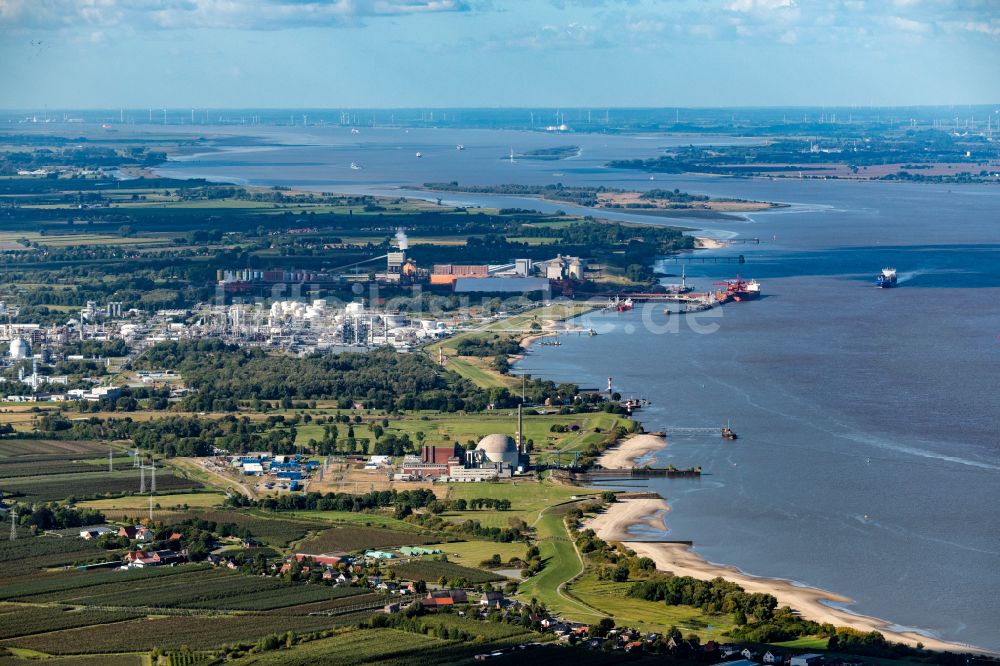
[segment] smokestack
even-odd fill
[[[522,406],[519,402],[518,407],[517,421],[516,442],[517,448],[519,453],[523,454],[524,452],[522,445],[523,438],[522,435],[522,429],[523,425],[522,416]]]

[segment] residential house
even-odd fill
[[[149,539],[151,534],[149,529],[140,525],[134,526],[124,526],[119,529],[117,535],[121,537],[125,537],[131,540],[145,540]]]
[[[91,527],[80,531],[79,536],[86,540],[91,540],[96,539],[105,534],[115,534],[116,531],[112,528],[100,526],[101,527]]]
[[[125,568],[142,568],[175,564],[183,562],[185,557],[181,554],[170,550],[160,550],[156,551],[131,551],[126,554],[124,559],[125,563]]]
[[[733,655],[740,653],[742,649],[741,646],[730,643],[719,645],[719,650],[720,654],[723,658],[727,658]]]
[[[785,660],[784,654],[769,650],[763,654],[762,660],[766,664],[783,664]]]
[[[455,602],[450,596],[438,597],[429,596],[420,600],[421,605],[426,608],[429,607],[453,606]]]
[[[480,605],[489,608],[494,608],[498,609],[503,607],[505,604],[505,598],[502,592],[498,591],[488,591],[483,593],[483,595],[480,601]]]

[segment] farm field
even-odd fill
[[[495,624],[461,618],[455,615],[440,614],[418,618],[426,634],[385,628],[347,630],[332,637],[306,643],[287,650],[280,650],[246,657],[233,663],[241,665],[282,666],[304,666],[316,663],[344,665],[434,666],[438,664],[468,663],[475,654],[484,653],[518,644],[546,640],[543,636],[513,625]],[[541,658],[556,659],[560,656],[544,648],[518,653],[517,662],[541,663]]]
[[[259,611],[350,596],[361,592],[360,588],[337,588],[324,585],[310,585],[302,583],[290,583],[274,578],[252,577],[223,568],[208,568],[198,565],[178,567],[176,575],[151,577],[131,576],[116,582],[112,580],[99,585],[80,588],[72,588],[26,598],[36,602],[57,602],[77,605],[124,608],[134,607],[149,608],[180,608],[214,610],[246,610]]]
[[[422,580],[426,582],[436,582],[442,577],[448,580],[456,580],[463,579],[472,584],[503,581],[504,577],[488,571],[463,566],[450,562],[444,562],[431,559],[417,559],[392,566],[397,578],[409,580]]]
[[[303,644],[288,650],[282,650],[249,656],[232,663],[242,666],[256,665],[265,666],[309,666],[318,663],[349,666],[371,664],[423,664],[448,663],[442,660],[449,646],[447,642],[430,637],[391,629],[368,629],[364,630],[349,630],[332,637]]]
[[[155,503],[161,507],[215,507],[221,505],[225,498],[225,494],[210,492],[193,493],[157,494],[154,498]],[[80,508],[107,509],[148,509],[148,495],[133,495],[114,498],[82,501],[77,503]],[[159,488],[159,475],[157,481]]]
[[[13,541],[8,540],[0,541],[0,572],[7,581],[14,576],[39,570],[43,568],[75,563],[96,561],[104,558],[105,552],[93,543],[77,538],[61,538],[49,535],[32,537],[20,534],[26,531],[22,527],[18,539]],[[7,586],[0,588],[0,595]]]
[[[362,512],[306,510],[304,511],[294,511],[283,513],[282,515],[306,519],[328,521],[333,523],[366,526],[384,527],[397,531],[408,532],[406,531],[421,532],[423,528],[419,526],[383,514]]]
[[[96,442],[52,440],[15,440],[0,440],[0,461],[6,462],[15,459],[23,460],[25,456],[29,456],[33,459],[39,459],[51,457],[71,460],[98,457],[102,457],[106,460],[108,450],[107,446]]]
[[[329,629],[344,621],[340,618],[320,617],[287,617],[271,615],[242,615],[218,617],[191,616],[154,617],[104,625],[97,632],[87,627],[1,641],[0,645],[28,649],[53,655],[146,651],[156,648],[177,649],[187,646],[194,650],[215,648],[222,645],[241,642],[254,643],[262,636],[290,631],[304,632]]]
[[[45,666],[146,666],[147,660],[144,655],[132,654],[110,654],[47,658],[31,651],[12,649],[9,656],[4,655],[5,648],[0,648],[0,666],[31,666],[38,663],[39,659],[44,658]],[[17,654],[26,654],[24,658],[18,658]]]
[[[191,519],[199,519],[219,524],[230,523],[237,525],[239,535],[248,529],[252,536],[270,546],[283,547],[293,541],[301,539],[311,532],[322,530],[329,527],[329,523],[293,517],[291,513],[278,515],[255,510],[216,509],[193,507],[188,510],[167,509],[153,512],[155,519],[164,522],[179,522]],[[126,516],[135,517],[135,510],[127,509],[102,509],[102,513],[110,520],[121,520]]]
[[[295,547],[296,552],[317,554],[321,553],[342,551],[347,552],[362,550],[370,548],[389,548],[407,545],[422,545],[438,539],[436,537],[417,534],[410,532],[401,532],[388,529],[373,527],[349,526],[351,527],[335,527],[327,529],[315,536],[298,543]]]
[[[81,498],[89,498],[109,494],[118,494],[138,492],[140,485],[140,470],[129,468],[124,470],[81,472],[48,475],[44,472],[37,476],[0,480],[0,489],[7,495],[18,495],[29,501],[49,501],[66,499],[70,497]],[[157,491],[168,491],[197,489],[203,487],[199,482],[184,478],[168,472],[162,472],[156,476]]]
[[[134,619],[140,616],[140,613],[128,611],[74,610],[55,607],[41,607],[18,604],[0,604],[0,640],[85,626],[93,626]]]

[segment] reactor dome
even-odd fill
[[[30,352],[30,346],[22,338],[18,337],[11,341],[9,350],[11,359],[24,359],[28,357]]]
[[[519,454],[516,443],[513,438],[502,434],[492,434],[486,436],[480,440],[476,448],[477,451],[482,451],[488,460],[495,463],[501,462],[513,467],[519,466]]]

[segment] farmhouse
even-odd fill
[[[117,532],[112,528],[101,526],[96,527],[91,527],[80,531],[79,536],[86,540],[91,540],[96,539],[105,534],[114,534]]]
[[[131,551],[126,554],[124,560],[125,566],[121,568],[142,568],[182,563],[185,559],[183,555],[174,551],[168,550],[159,550],[157,551]]]
[[[117,535],[121,537],[125,537],[131,540],[147,540],[151,535],[150,530],[142,525],[137,525],[135,526],[124,526],[119,529]]]

